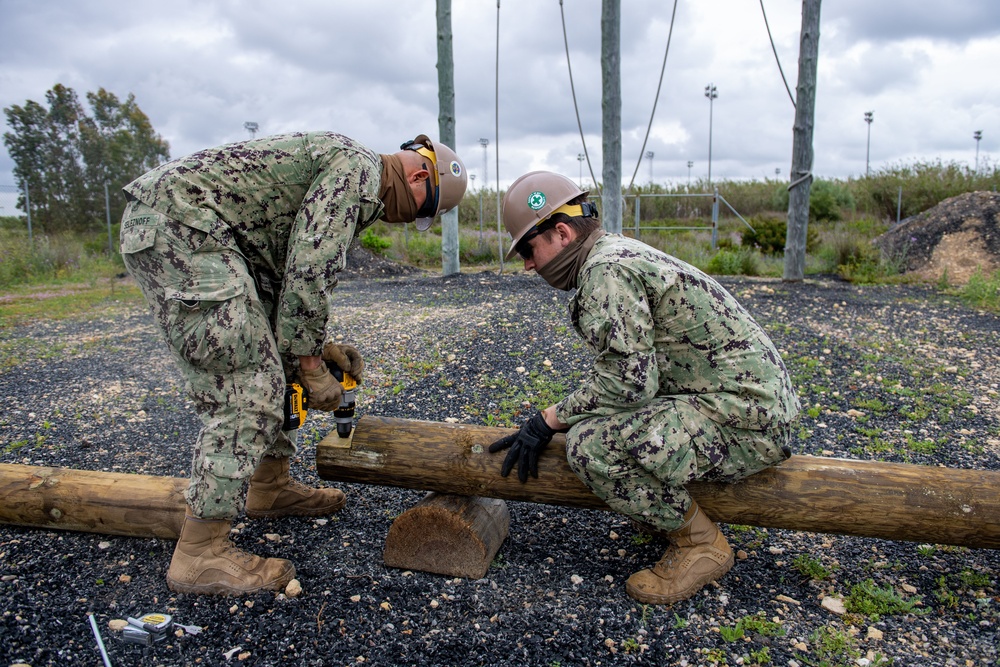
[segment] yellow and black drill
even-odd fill
[[[349,373],[345,372],[335,363],[331,361],[326,361],[329,370],[342,385],[342,394],[340,403],[334,411],[338,435],[343,438],[349,437],[353,429],[353,419],[355,414],[357,382]],[[308,407],[308,393],[305,387],[298,383],[294,382],[286,385],[284,401],[284,419],[283,430],[294,430],[299,428],[305,423]]]

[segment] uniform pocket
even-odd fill
[[[130,202],[123,216],[120,228],[120,250],[123,255],[128,255],[152,248],[156,239],[156,231],[165,217],[147,206],[136,202]]]
[[[200,278],[196,284],[188,285],[184,289],[167,290],[165,298],[170,314],[170,324],[167,333],[172,349],[192,366],[212,372],[233,372],[254,363],[259,357],[247,324],[249,306],[244,283],[240,281]]]
[[[156,237],[156,229],[151,227],[136,227],[130,230],[122,230],[120,237],[120,252],[124,255],[133,254],[150,248],[154,245]]]

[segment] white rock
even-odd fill
[[[841,615],[847,613],[842,598],[827,596],[822,599],[821,606],[834,614]]]
[[[301,595],[303,590],[300,581],[296,579],[292,579],[286,586],[284,591],[286,596],[290,598],[296,598]]]

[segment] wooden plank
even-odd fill
[[[177,539],[184,518],[185,502],[183,494],[188,485],[188,479],[143,475],[77,470],[68,468],[27,466],[0,463],[0,522],[31,527],[89,532],[129,536]]]
[[[719,522],[983,548],[1000,548],[1000,472],[803,456],[794,456],[784,463],[734,484],[692,483],[688,488],[710,517]],[[402,487],[459,495],[479,496],[592,509],[608,509],[573,473],[565,459],[565,438],[558,434],[539,461],[539,478],[522,485],[513,472],[507,479],[498,476],[503,454],[488,454],[488,444],[513,430],[481,426],[362,416],[351,438],[340,438],[334,433],[317,444],[317,470],[321,479]]]

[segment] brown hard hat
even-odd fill
[[[518,178],[507,190],[504,196],[502,206],[502,220],[507,232],[512,236],[512,242],[504,259],[509,259],[515,254],[517,244],[526,233],[548,219],[557,209],[578,196],[588,194],[568,178],[557,173],[545,171],[532,171]]]
[[[424,134],[418,136],[412,141],[406,142],[400,147],[404,150],[413,150],[432,161],[430,191],[431,195],[421,209],[415,222],[418,229],[422,231],[428,229],[436,216],[443,214],[458,206],[465,194],[468,177],[463,162],[451,148],[440,142],[433,142]]]

